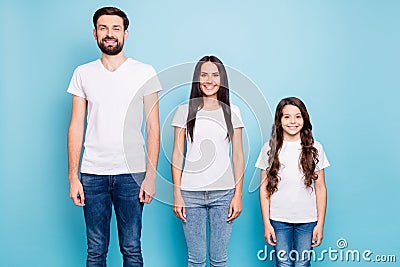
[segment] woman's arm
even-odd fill
[[[232,139],[232,159],[234,172],[235,186],[235,193],[233,198],[231,202],[228,214],[228,222],[231,222],[237,218],[240,214],[242,210],[242,193],[244,170],[244,160],[242,140],[242,128],[235,128],[234,133]]]
[[[262,215],[263,222],[264,226],[264,236],[268,244],[275,246],[276,242],[276,238],[274,230],[270,222],[270,211],[269,213],[270,205],[270,199],[268,196],[267,187],[266,189],[267,183],[267,175],[266,170],[261,170],[260,181],[260,204]]]
[[[184,154],[183,156],[184,151],[184,147],[186,128],[174,127],[174,146],[172,156],[172,175],[174,187],[174,203],[173,210],[176,216],[183,221],[186,221],[186,213],[185,204],[180,190],[181,186],[182,169]]]
[[[313,231],[312,246],[315,247],[319,246],[321,244],[323,237],[324,222],[325,220],[327,200],[327,192],[325,180],[324,170],[323,169],[319,171],[318,170],[317,176],[318,174],[318,179],[314,181],[316,198],[317,214],[317,224],[314,229]]]

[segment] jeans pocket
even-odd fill
[[[147,172],[141,172],[137,173],[132,173],[131,176],[132,178],[138,186],[139,187],[140,187],[145,177],[146,173]]]

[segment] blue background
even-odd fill
[[[0,266],[65,267],[84,265],[86,244],[82,209],[74,207],[68,196],[66,136],[70,115],[71,99],[66,90],[75,66],[97,59],[101,55],[92,36],[92,15],[97,8],[107,5],[115,5],[126,11],[131,21],[130,36],[124,49],[127,55],[152,65],[159,71],[180,63],[199,60],[204,54],[215,54],[227,64],[244,73],[258,86],[273,109],[281,98],[294,95],[304,99],[311,115],[315,136],[324,146],[332,166],[326,172],[329,198],[324,242],[316,252],[330,248],[337,249],[336,241],[340,238],[347,239],[348,249],[373,251],[373,256],[380,254],[395,254],[400,261],[399,177],[398,172],[400,143],[398,139],[400,124],[398,105],[400,94],[399,66],[400,58],[400,2],[395,0],[371,1],[356,0],[304,1],[177,1],[97,1],[2,0],[1,8],[0,126],[0,190]],[[260,140],[248,136],[249,147],[243,199],[244,211],[235,223],[229,250],[229,266],[274,266],[270,261],[258,261],[257,252],[264,248],[263,230],[258,201],[258,191],[248,190],[254,171],[253,166],[261,146]],[[155,200],[144,212],[143,249],[146,267],[185,266],[186,247],[180,223],[174,216],[170,206]],[[118,249],[115,221],[113,221],[108,266],[122,266]],[[326,259],[312,266],[365,266],[365,262],[343,262]],[[160,155],[159,171],[165,177],[169,176],[168,155]],[[162,122],[171,111],[171,106],[162,104],[160,111]],[[245,113],[242,119],[252,121],[251,116]],[[251,126],[248,132],[260,130]]]

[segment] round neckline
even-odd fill
[[[284,143],[293,144],[301,143],[301,139],[300,138],[296,140],[283,140]]]
[[[218,111],[222,109],[221,105],[219,108],[210,110],[203,109],[203,108],[199,110],[209,112]]]

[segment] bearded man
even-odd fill
[[[75,205],[83,207],[88,245],[86,267],[105,266],[109,243],[110,231],[110,222],[113,205],[116,217],[120,249],[123,256],[123,267],[143,266],[141,247],[142,212],[144,203],[150,203],[155,193],[156,167],[157,167],[160,141],[159,134],[158,93],[161,87],[153,67],[125,56],[123,50],[124,44],[128,37],[129,20],[124,12],[114,7],[104,7],[96,11],[93,17],[94,30],[93,34],[102,53],[102,58],[75,68],[68,90],[72,97],[72,110],[68,136],[68,177],[70,185],[70,197]],[[143,136],[141,130],[144,110],[145,117],[147,140],[145,153]],[[84,151],[81,166],[80,161],[84,132],[85,132]],[[85,120],[87,112],[87,126],[85,131]]]

